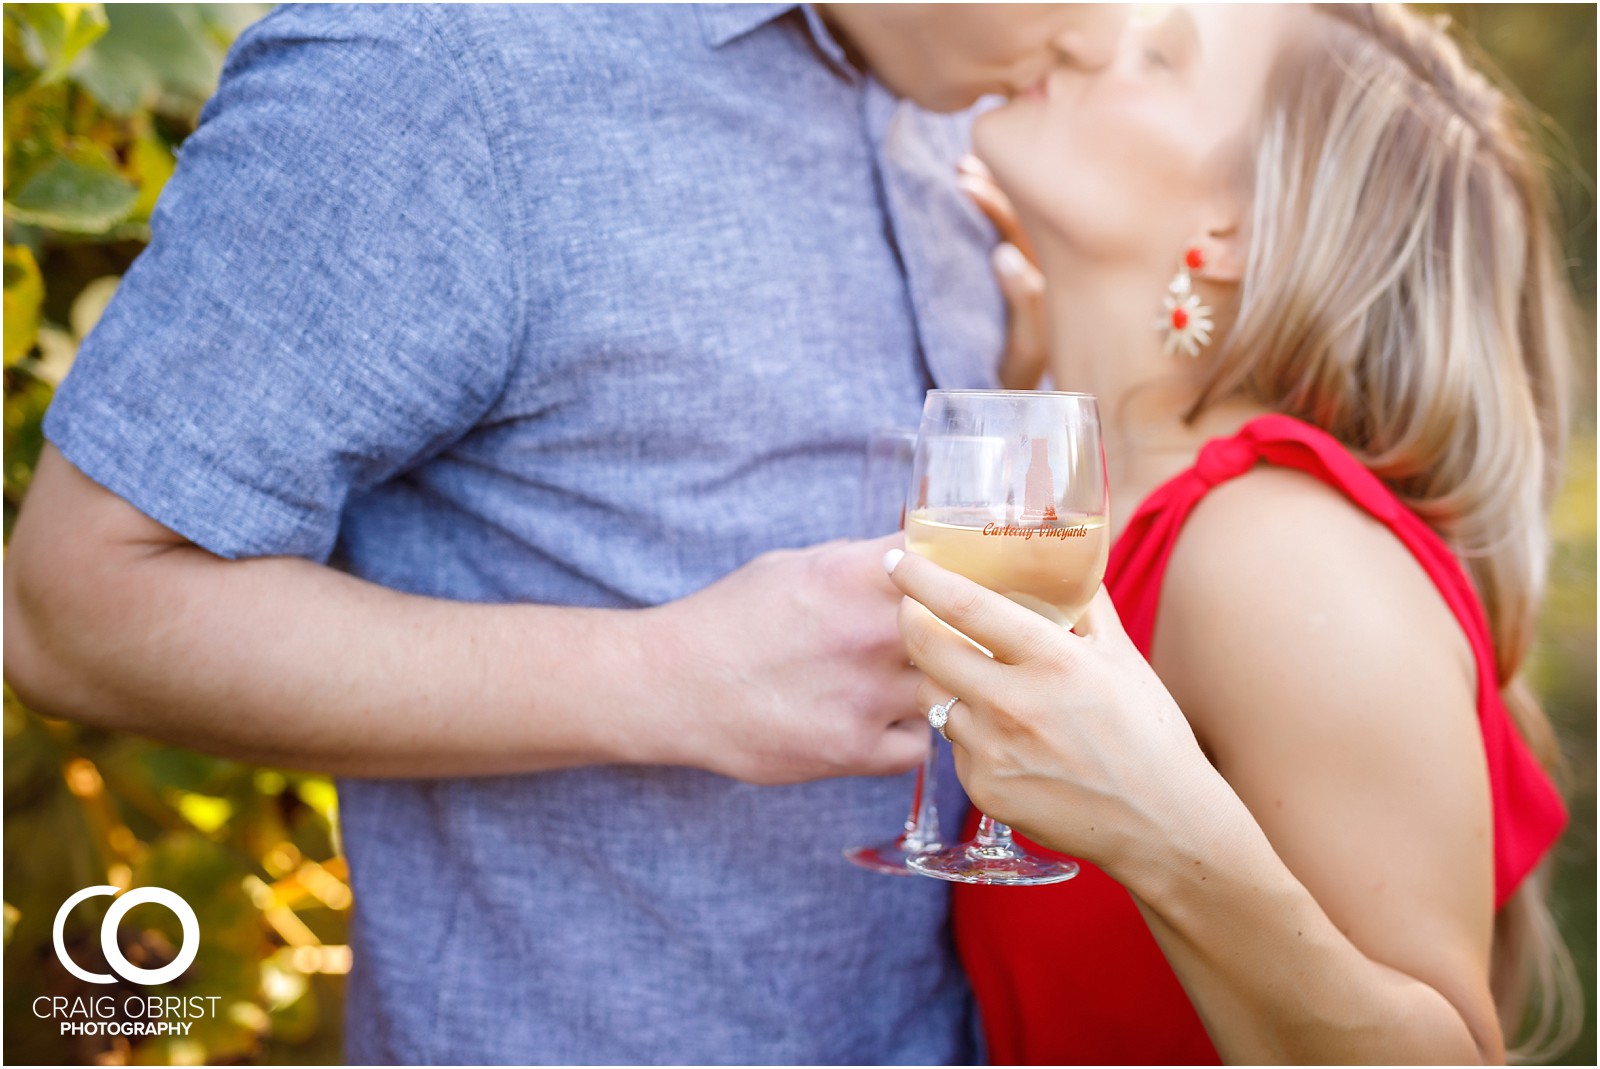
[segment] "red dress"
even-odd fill
[[[980,1007],[992,1064],[1218,1064],[1219,1058],[1193,1008],[1125,889],[1086,862],[1078,878],[1063,884],[1028,889],[956,885],[953,933]],[[1392,531],[1425,569],[1468,636],[1478,669],[1478,716],[1488,762],[1493,811],[1495,893],[1497,910],[1558,838],[1567,818],[1560,796],[1524,744],[1501,700],[1487,621],[1470,581],[1443,542],[1329,434],[1287,416],[1269,415],[1250,421],[1236,436],[1207,442],[1192,466],[1147,497],[1116,543],[1109,558],[1107,584],[1130,638],[1147,657],[1154,629],[1162,580],[1184,522],[1210,488],[1244,474],[1262,462],[1299,470],[1333,486]]]

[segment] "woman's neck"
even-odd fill
[[[1220,339],[1215,337],[1197,359],[1164,352],[1164,336],[1157,328],[1169,278],[1151,279],[1106,270],[1054,272],[1046,263],[1046,305],[1051,342],[1051,375],[1057,389],[1094,393],[1099,399],[1114,516],[1122,519],[1159,484],[1191,464],[1200,447],[1209,439],[1230,434],[1267,408],[1241,400],[1225,400],[1208,406],[1191,424],[1184,419],[1199,398],[1205,361]]]

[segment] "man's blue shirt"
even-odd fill
[[[994,236],[950,181],[965,124],[900,104],[853,69],[812,10],[782,6],[527,6],[282,8],[243,35],[157,209],[150,242],[81,352],[46,421],[47,435],[80,470],[160,522],[222,557],[298,554],[400,590],[466,601],[625,607],[654,605],[692,593],[765,551],[851,535],[865,438],[874,426],[914,424],[928,386],[991,386],[1002,317],[983,252]],[[457,780],[341,781],[341,825],[357,898],[346,1030],[350,1059],[361,1062],[947,1063],[971,1060],[969,998],[946,937],[946,885],[865,874],[839,859],[841,846],[891,834],[910,799],[908,778],[852,779],[764,789],[684,768],[596,767],[545,774]]]

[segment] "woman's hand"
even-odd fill
[[[1196,664],[1237,683],[1196,700],[1250,708],[1230,739],[1238,793],[1203,754],[1185,716],[1123,631],[1103,588],[1072,633],[922,557],[889,552],[884,564],[903,594],[899,628],[912,661],[926,676],[916,695],[922,709],[959,695],[946,726],[959,775],[975,805],[1041,844],[1094,863],[1128,890],[1227,1064],[1466,1064],[1505,1058],[1488,981],[1491,890],[1486,783],[1474,788],[1468,762],[1404,758],[1442,752],[1447,734],[1476,731],[1468,699],[1430,699],[1393,681],[1420,665],[1434,690],[1448,694],[1450,659],[1372,650],[1374,620],[1413,622],[1419,613],[1399,599],[1347,607],[1341,633],[1322,616],[1264,605],[1232,618],[1257,629],[1248,644],[1216,623],[1214,607],[1227,599],[1211,587],[1182,621],[1214,646],[1218,632],[1253,652],[1224,665],[1222,648]],[[1337,590],[1296,590],[1292,556],[1268,564],[1288,606],[1337,604]],[[1210,548],[1201,577],[1214,585],[1246,567],[1260,569],[1266,553],[1229,554]],[[1272,642],[1333,658],[1323,672],[1268,670]],[[1359,565],[1340,558],[1340,565],[1301,582],[1338,583]],[[1276,740],[1263,755],[1237,752],[1263,737]],[[1294,725],[1304,741],[1284,743],[1281,721]],[[1430,731],[1416,742],[1408,716]],[[1368,666],[1363,676],[1337,668],[1350,663]],[[1380,811],[1369,800],[1376,789],[1387,802]],[[1169,580],[1167,599],[1185,594]],[[1269,839],[1260,811],[1278,834]]]
[[[1044,282],[1031,247],[1009,200],[996,184],[987,168],[975,156],[967,155],[958,164],[957,183],[991,222],[1002,240],[991,253],[991,263],[1008,312],[1007,344],[1000,368],[1000,381],[1007,389],[1031,389],[1038,386],[1047,368],[1048,350],[1043,301]]]
[[[895,585],[908,596],[900,609],[900,630],[913,664],[926,675],[916,695],[922,709],[959,695],[947,726],[958,774],[975,806],[1045,846],[1091,861],[1118,877],[1126,866],[1150,860],[1155,842],[1171,843],[1187,856],[1209,830],[1200,799],[1231,793],[1204,756],[1185,717],[1123,630],[1103,587],[1072,633],[1015,603],[912,553],[896,559],[892,553],[884,559]],[[987,657],[973,642],[994,653]]]

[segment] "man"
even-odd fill
[[[872,877],[841,862],[839,847],[880,834],[902,804],[926,738],[875,543],[821,543],[851,532],[862,441],[872,425],[913,422],[926,387],[988,385],[1000,345],[1000,311],[981,251],[994,238],[951,182],[965,128],[895,100],[951,111],[1037,82],[1055,62],[1097,63],[1111,19],[1071,8],[708,6],[280,9],[242,37],[153,220],[153,239],[82,351],[46,422],[51,441],[12,539],[6,583],[6,678],[35,709],[223,754],[340,774],[341,822],[358,902],[348,1014],[349,1057],[360,1062],[953,1062],[970,1060],[966,988],[946,946],[943,884]]]

